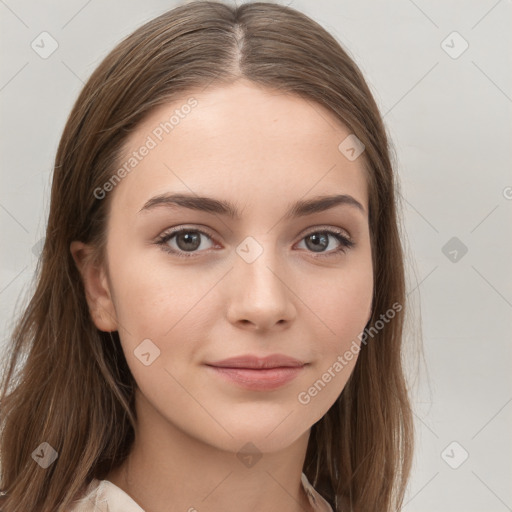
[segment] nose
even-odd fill
[[[271,251],[266,250],[253,262],[249,263],[242,258],[236,256],[233,270],[230,274],[231,291],[227,302],[228,306],[227,316],[229,321],[238,327],[249,328],[253,330],[262,331],[278,328],[283,329],[288,328],[296,313],[294,302],[293,283],[288,283],[289,275],[285,273],[272,256]]]

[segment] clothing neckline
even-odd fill
[[[145,512],[143,508],[128,494],[122,489],[109,480],[105,479],[101,480],[93,478],[80,501],[79,504],[93,504],[95,512]],[[301,482],[310,504],[315,512],[333,512],[331,505],[317,492],[309,481],[304,472],[301,473]],[[78,507],[70,512],[78,512],[84,509]]]

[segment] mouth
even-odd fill
[[[298,359],[282,354],[274,354],[264,357],[259,357],[255,355],[249,354],[212,362],[205,364],[220,368],[230,368],[253,369],[261,370],[262,369],[285,368],[298,368],[303,367],[306,363]]]
[[[309,363],[303,361],[283,354],[273,354],[262,357],[251,354],[246,354],[239,356],[233,357],[217,361],[206,363],[206,367],[215,377],[220,378],[225,382],[231,383],[248,390],[259,391],[268,391],[277,389],[290,382],[302,373]]]
[[[206,365],[207,368],[216,376],[228,382],[249,390],[258,391],[270,391],[281,387],[295,379],[298,375],[302,373],[307,365],[305,364],[298,366],[287,366],[264,368],[231,367]]]

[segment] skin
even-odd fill
[[[141,147],[154,128],[193,96],[199,104],[114,188],[108,225],[107,260],[100,268],[86,263],[92,247],[75,240],[70,248],[84,281],[91,316],[98,330],[118,331],[127,361],[137,383],[136,408],[138,419],[135,444],[127,462],[105,477],[128,493],[146,512],[200,510],[215,512],[294,511],[312,510],[300,482],[311,426],[323,417],[339,396],[355,364],[356,356],[306,405],[298,402],[298,393],[309,389],[351,345],[370,319],[373,281],[366,181],[362,157],[350,162],[337,147],[351,132],[327,110],[317,104],[240,80],[228,86],[212,87],[156,109],[131,135],[127,142],[127,154]],[[208,371],[203,363],[251,353],[261,356],[282,353],[308,362],[300,375],[275,391],[248,391]],[[238,221],[216,214],[162,206],[138,213],[148,199],[164,192],[190,193],[232,201],[242,212]],[[301,218],[281,221],[289,205],[298,200],[334,194],[350,194],[364,206],[364,213],[347,204]],[[155,241],[170,228],[184,225],[191,230],[204,228],[211,236],[200,235],[201,244],[190,259],[166,253]],[[356,245],[345,252],[335,253],[340,244],[331,234],[317,253],[309,237],[318,228],[340,228]],[[249,264],[235,250],[248,237],[255,238],[264,252]],[[150,339],[161,353],[149,366],[144,365],[134,352],[144,339]],[[263,456],[249,468],[235,454],[250,441]],[[166,246],[185,253],[188,246],[176,235]]]

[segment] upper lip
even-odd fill
[[[246,368],[259,369],[266,368],[289,367],[303,367],[306,363],[294,358],[281,354],[275,354],[264,357],[260,357],[248,354],[242,356],[234,357],[205,364],[211,366],[233,368]]]

